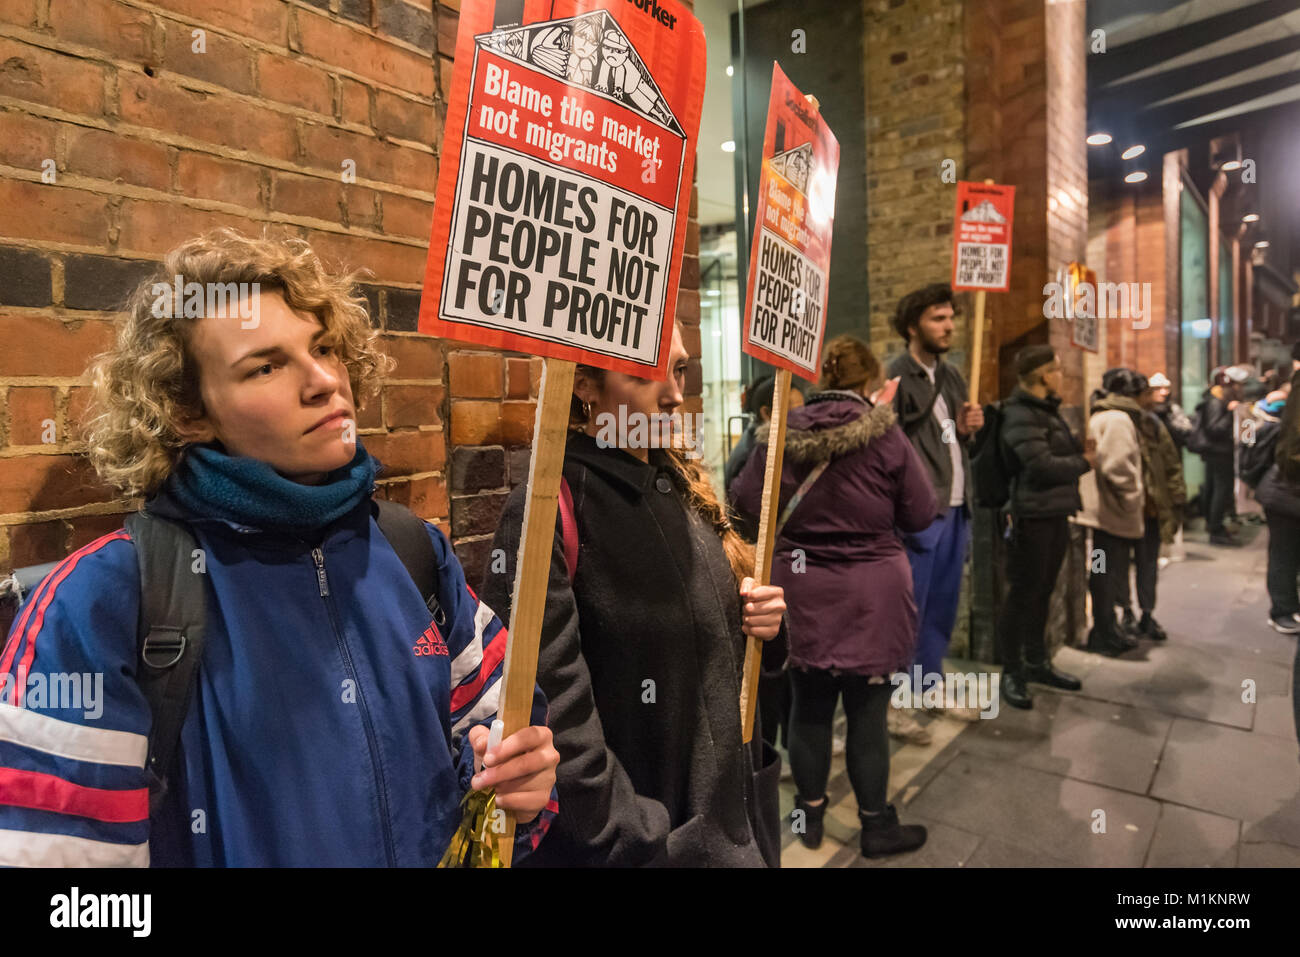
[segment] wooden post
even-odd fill
[[[979,389],[982,365],[982,344],[984,320],[985,300],[986,294],[984,290],[978,290],[975,295],[975,311],[972,350],[972,364],[969,388],[969,401],[974,404],[979,404]],[[994,183],[994,179],[986,178],[983,183],[990,185]]]
[[[546,359],[543,366],[531,454],[526,499],[519,545],[498,717],[504,722],[504,738],[529,725],[534,694],[541,627],[544,615],[575,367],[574,361]],[[514,813],[508,813],[499,853],[504,867],[511,866],[515,828]]]
[[[782,368],[776,372],[764,476],[764,489],[755,555],[754,581],[760,585],[770,584],[772,558],[774,549],[776,520],[779,516],[779,504],[788,399],[791,383],[791,372]],[[763,641],[753,637],[747,637],[740,701],[743,743],[752,741]]]
[[[985,301],[986,293],[982,289],[975,292],[974,323],[972,349],[972,361],[971,377],[969,387],[969,402],[979,404],[979,391],[982,363],[982,338],[984,322]]]

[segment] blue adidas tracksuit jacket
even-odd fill
[[[447,616],[444,628],[433,623],[418,589],[372,519],[369,497],[315,541],[294,540],[209,519],[193,522],[209,589],[206,643],[167,798],[155,819],[149,820],[146,763],[150,710],[133,677],[138,664],[139,573],[133,545],[124,530],[100,538],[67,557],[24,602],[0,659],[0,864],[123,866],[416,866],[437,864],[460,820],[459,804],[474,770],[466,729],[495,717],[507,635],[499,619],[472,593],[445,536],[429,525],[439,567],[437,596]],[[516,857],[535,847],[557,810],[553,797],[545,812],[517,833]],[[532,723],[545,723],[545,701],[536,693]],[[163,498],[160,513],[177,506]]]

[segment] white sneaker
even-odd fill
[[[887,713],[887,726],[890,735],[907,743],[922,746],[932,744],[932,734],[916,720],[908,710],[904,709],[891,707]]]
[[[1290,618],[1280,619],[1269,618],[1268,623],[1274,630],[1280,633],[1290,635],[1300,635],[1300,616],[1292,616]]]

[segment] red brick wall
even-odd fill
[[[461,0],[0,0],[0,409],[0,568],[52,560],[121,523],[122,514],[138,505],[99,487],[78,452],[77,416],[86,399],[85,365],[110,342],[111,322],[126,292],[174,244],[215,225],[301,236],[333,265],[372,271],[362,288],[397,369],[357,421],[365,445],[388,467],[381,480],[382,494],[443,525],[475,578],[505,492],[525,475],[540,363],[442,342],[415,333]],[[692,227],[678,310],[689,350],[699,356],[698,228]],[[700,408],[698,361],[687,407]],[[45,161],[53,161],[54,183],[41,181]],[[347,160],[355,162],[355,182],[343,181]],[[195,52],[195,30],[202,30],[205,52]]]
[[[1107,367],[1128,366],[1148,375],[1162,370],[1168,375],[1166,348],[1167,241],[1163,189],[1160,179],[1148,179],[1144,184],[1116,186],[1106,202],[1107,230],[1107,258],[1104,277],[1109,283],[1151,283],[1151,314],[1147,328],[1136,328],[1130,319],[1107,318]]]
[[[135,505],[98,486],[78,452],[77,420],[86,398],[85,362],[109,343],[111,321],[126,292],[176,242],[216,225],[304,237],[333,264],[372,270],[363,290],[398,368],[358,421],[366,445],[387,465],[382,492],[446,523],[443,356],[440,343],[414,334],[437,169],[442,79],[434,57],[436,23],[433,5],[393,0],[75,0],[6,0],[0,8],[0,346],[0,568],[50,560],[121,523],[121,514]],[[344,160],[355,161],[355,182],[344,182]]]

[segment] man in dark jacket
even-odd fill
[[[899,302],[893,325],[908,344],[907,350],[890,364],[887,376],[900,378],[894,402],[899,423],[928,470],[941,512],[927,530],[904,537],[912,572],[918,617],[917,664],[928,688],[932,675],[940,675],[956,617],[969,534],[969,506],[972,500],[968,443],[983,425],[983,407],[968,401],[968,388],[959,370],[942,358],[951,346],[954,329],[953,291],[947,284],[933,284],[909,293]],[[956,716],[978,717],[974,709],[966,709]]]
[[[1217,372],[1212,386],[1204,394],[1196,410],[1194,430],[1190,445],[1204,459],[1205,477],[1201,491],[1201,499],[1206,516],[1206,525],[1211,544],[1234,546],[1242,543],[1224,527],[1224,519],[1230,508],[1233,492],[1234,411],[1241,399],[1240,370],[1226,369]]]
[[[1010,587],[999,622],[1004,670],[1001,686],[1002,699],[1019,709],[1033,707],[1027,684],[1032,681],[1067,690],[1080,690],[1081,681],[1052,667],[1046,656],[1044,639],[1050,600],[1069,540],[1069,518],[1081,508],[1077,479],[1095,464],[1095,451],[1082,449],[1059,414],[1062,368],[1050,345],[1031,345],[1021,350],[1015,363],[1020,383],[1003,405],[1001,439],[1008,466],[1014,474],[1010,504],[1014,530],[1008,551],[1007,570]]]

